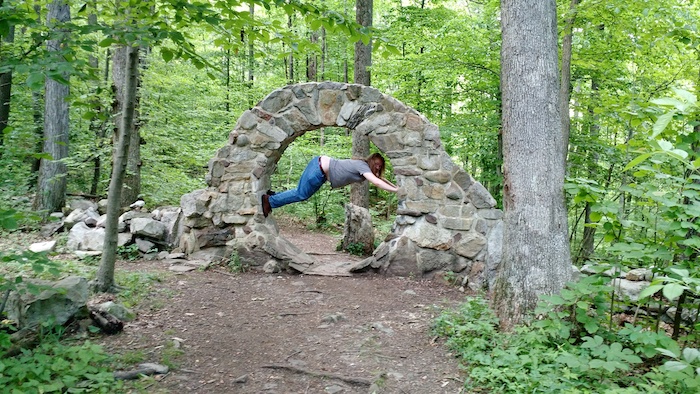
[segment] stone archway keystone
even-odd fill
[[[371,257],[352,267],[348,271],[373,268],[388,275],[408,275],[421,276],[442,270],[484,279],[484,272],[495,267],[500,257],[501,223],[502,213],[496,206],[496,201],[480,183],[452,161],[443,149],[438,128],[418,112],[372,87],[331,82],[292,85],[273,91],[255,107],[242,114],[229,137],[228,144],[220,149],[210,161],[206,180],[209,187],[184,195],[181,202],[184,218],[179,247],[190,255],[202,250],[216,251],[215,255],[227,257],[235,255],[249,266],[272,272],[290,268],[303,273],[315,273],[316,261],[280,236],[276,223],[272,217],[264,218],[259,205],[260,198],[270,187],[270,177],[286,148],[298,137],[309,131],[326,126],[346,127],[365,134],[390,161],[399,187],[397,214],[391,233],[379,246]]]

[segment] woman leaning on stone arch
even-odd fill
[[[297,188],[278,193],[269,191],[262,196],[262,207],[264,216],[267,217],[273,209],[289,204],[306,200],[316,193],[326,181],[330,182],[332,188],[339,188],[350,184],[367,181],[384,190],[397,193],[398,187],[383,177],[385,166],[385,159],[380,153],[373,153],[365,159],[336,159],[326,156],[314,156],[304,170],[298,183]]]

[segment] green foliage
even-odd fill
[[[364,256],[365,254],[364,249],[364,245],[360,243],[350,243],[346,246],[345,250],[351,254],[358,256]]]
[[[595,258],[601,269],[647,268],[653,270],[654,279],[651,285],[641,293],[642,302],[660,302],[676,307],[678,313],[689,306],[683,303],[684,297],[697,298],[700,290],[697,261],[700,250],[700,152],[700,136],[696,131],[700,114],[696,96],[686,90],[674,89],[674,96],[653,100],[643,105],[636,104],[635,111],[625,115],[630,123],[638,128],[638,133],[624,145],[618,146],[622,182],[617,190],[601,187],[599,182],[583,178],[570,178],[566,186],[572,205],[585,204],[590,208],[590,222],[585,226],[596,231],[597,245],[603,245]],[[674,324],[674,337],[679,336],[682,331],[691,332],[699,326],[682,327],[683,322],[678,320]]]
[[[156,274],[140,272],[126,272],[119,271],[115,272],[116,282],[120,283],[121,287],[119,294],[119,299],[125,306],[130,307],[138,304],[147,299],[151,292],[155,291],[153,285],[163,280],[162,276]]]
[[[94,393],[119,393],[123,384],[115,381],[109,367],[109,360],[101,347],[88,342],[73,346],[64,345],[59,340],[63,331],[61,327],[52,327],[50,322],[42,328],[41,342],[37,347],[32,349],[23,349],[19,356],[0,359],[0,384],[5,392],[16,393],[45,392]],[[49,260],[46,254],[23,251],[16,253],[0,253],[0,259],[3,263],[3,270],[0,274],[0,295],[4,298],[10,292],[21,292],[28,291],[38,295],[44,288],[24,281],[23,275],[40,276],[45,272],[57,277],[59,273],[57,265]],[[18,221],[24,219],[17,212],[0,210],[0,225],[5,229],[15,228]],[[5,354],[12,345],[9,332],[14,328],[4,323],[0,328],[0,354]]]
[[[117,249],[117,256],[121,259],[128,261],[134,261],[138,260],[141,256],[138,245],[134,244],[123,246],[119,246]]]
[[[57,341],[45,340],[37,347],[30,350],[24,349],[18,357],[0,359],[0,384],[5,392],[12,393],[44,393],[53,392],[76,393],[120,393],[123,386],[122,382],[116,381],[109,367],[109,357],[105,354],[100,346],[86,342],[80,345],[67,346]]]
[[[657,332],[638,325],[626,324],[622,327],[609,325],[611,288],[607,284],[609,280],[595,275],[576,283],[570,283],[560,295],[546,297],[537,307],[537,317],[527,325],[518,326],[510,333],[498,332],[498,320],[482,298],[469,298],[458,311],[444,311],[434,322],[435,333],[447,339],[447,345],[458,354],[468,372],[465,390],[472,392],[486,390],[490,392],[509,393],[559,392],[574,393],[607,392],[686,393],[695,389],[699,380],[697,374],[698,358],[696,349],[680,351],[679,344],[663,332]],[[674,359],[664,362],[663,355]]]
[[[149,359],[143,350],[133,350],[117,356],[115,358],[115,364],[120,365],[120,368],[129,366],[134,365],[145,362]]]
[[[162,351],[161,356],[161,363],[167,366],[171,369],[179,367],[178,359],[185,353],[181,348],[175,346],[175,341],[167,341]]]
[[[228,270],[232,273],[244,273],[249,270],[249,266],[241,260],[240,256],[237,251],[233,251],[231,255],[229,260],[227,264]]]
[[[533,323],[536,327],[544,329],[551,333],[555,333],[558,339],[579,341],[582,334],[594,334],[607,330],[601,324],[610,311],[610,298],[612,289],[609,285],[610,280],[606,277],[595,275],[583,278],[578,282],[572,283],[559,294],[541,297],[544,302],[534,311],[538,315],[543,315],[549,318]]]
[[[56,277],[60,274],[57,264],[48,259],[45,253],[36,253],[26,250],[20,251],[0,251],[0,260],[3,264],[0,270],[0,306],[4,307],[4,298],[11,292],[16,292],[23,293],[28,291],[35,295],[40,293],[45,287],[24,281],[25,276],[39,277],[43,276]],[[13,210],[6,211],[0,209],[0,231],[16,228],[18,222],[24,219],[25,216]],[[6,332],[0,331],[0,342],[7,342]],[[4,311],[0,309],[0,316],[4,315]]]
[[[674,360],[667,361],[653,373],[656,374],[663,374],[669,378],[672,382],[681,387],[686,387],[690,390],[700,390],[700,351],[695,348],[686,348],[682,350],[677,348],[673,349],[658,349],[661,354]]]

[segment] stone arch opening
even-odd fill
[[[234,255],[247,265],[271,272],[290,269],[312,274],[317,262],[281,237],[273,217],[263,218],[259,197],[269,189],[271,176],[282,154],[295,139],[309,131],[330,126],[343,127],[363,133],[391,161],[399,190],[397,211],[391,232],[370,257],[348,269],[352,271],[374,269],[388,275],[423,276],[442,271],[461,273],[473,283],[482,282],[500,260],[502,224],[502,212],[496,208],[496,201],[479,182],[452,161],[443,148],[438,128],[418,112],[373,87],[332,82],[294,84],[275,90],[253,108],[243,113],[229,136],[228,142],[209,162],[206,180],[209,187],[184,195],[181,200],[183,218],[179,246],[188,256],[204,251],[226,259]]]

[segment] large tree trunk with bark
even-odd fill
[[[371,53],[372,45],[371,41],[366,45],[359,41],[355,43],[354,72],[354,83],[370,86],[371,82],[371,77],[369,67],[371,67]],[[360,183],[355,183],[351,185],[351,203],[367,209],[369,205],[369,185],[367,181]],[[363,26],[371,26],[372,22],[373,0],[358,0],[356,6],[356,19],[357,23]],[[369,156],[369,139],[364,135],[360,133],[354,132],[352,142],[352,154],[353,158],[364,158]]]
[[[115,147],[112,174],[108,194],[108,208],[106,213],[105,234],[105,239],[101,261],[93,287],[96,292],[110,292],[114,290],[114,273],[116,257],[118,234],[118,219],[121,212],[121,197],[127,165],[129,148],[132,139],[130,133],[134,130],[127,126],[133,123],[135,112],[136,93],[138,80],[138,68],[139,46],[134,46],[126,46],[125,71],[124,100],[122,101],[119,132],[118,138]]]
[[[505,328],[520,322],[534,310],[540,295],[558,293],[571,277],[571,267],[566,213],[563,188],[565,170],[559,101],[556,4],[555,0],[501,0],[502,51],[502,106],[504,162],[504,221],[503,258],[494,290],[494,299],[496,310]]]
[[[65,204],[67,167],[63,161],[68,155],[69,131],[69,106],[67,101],[70,91],[69,86],[47,77],[45,85],[44,135],[43,152],[51,157],[41,159],[39,171],[39,178],[34,208],[46,214],[62,210]],[[65,44],[61,38],[61,32],[57,29],[56,25],[70,20],[70,7],[64,0],[55,0],[49,6],[47,18],[47,26],[59,37],[47,41],[47,51],[52,52],[61,51],[61,46]],[[69,76],[65,73],[61,78],[68,80]]]
[[[362,41],[355,42],[354,69],[354,83],[370,86],[371,82],[370,68],[372,63],[371,56],[372,44],[371,40],[366,46]],[[355,205],[366,209],[369,208],[369,182],[362,182],[351,184],[351,203]],[[368,27],[372,26],[373,0],[357,0],[356,5],[356,20],[358,24]],[[369,138],[363,134],[353,131],[352,140],[352,154],[353,158],[366,158],[370,152]],[[356,221],[346,221],[346,225],[351,225],[363,226]],[[351,232],[360,231],[362,227],[346,229],[346,232]],[[364,244],[363,249],[373,249],[373,244]]]

